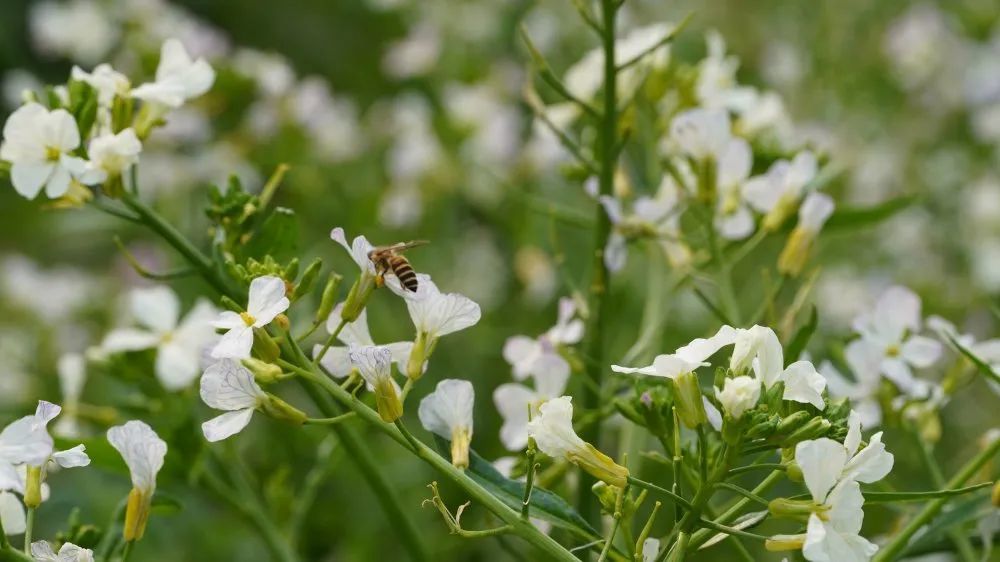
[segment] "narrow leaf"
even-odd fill
[[[836,210],[827,222],[824,228],[825,231],[856,229],[874,225],[887,219],[915,203],[918,199],[913,196],[902,196],[880,204],[868,207],[841,207]]]
[[[818,316],[817,309],[814,304],[811,310],[809,320],[798,330],[793,338],[786,348],[786,360],[790,363],[798,360],[818,326]]]
[[[923,501],[939,498],[959,496],[994,486],[992,482],[985,482],[975,485],[956,489],[933,491],[909,492],[873,492],[867,491],[864,493],[865,503],[869,504],[876,503]]]

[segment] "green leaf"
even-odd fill
[[[914,196],[902,196],[880,204],[868,207],[839,207],[830,218],[824,227],[824,231],[849,230],[858,229],[874,225],[887,219],[914,204],[918,198]]]
[[[923,532],[909,545],[904,553],[911,552],[919,552],[927,546],[943,538],[946,532],[955,527],[980,519],[983,515],[982,507],[987,503],[980,497],[973,497],[957,503],[925,527]],[[866,492],[866,501],[868,495]]]
[[[812,307],[809,319],[796,333],[791,341],[786,348],[785,354],[786,360],[790,363],[798,360],[818,326],[818,316],[817,309],[814,304]]]
[[[531,493],[530,515],[546,521],[588,540],[600,538],[598,532],[589,525],[576,510],[561,497],[535,485]],[[491,463],[470,449],[470,464],[466,471],[467,475],[488,491],[513,509],[520,512],[526,483],[505,478]],[[434,434],[435,443],[441,455],[450,456],[450,442]]]
[[[165,515],[174,514],[183,510],[183,504],[177,497],[157,489],[152,500],[151,506],[158,514]]]
[[[945,334],[953,346],[957,349],[972,362],[983,375],[994,382],[1000,384],[1000,377],[992,367],[977,356],[973,352],[963,345],[951,334]]]
[[[246,257],[262,258],[269,255],[279,262],[285,262],[293,258],[297,255],[299,236],[298,220],[294,212],[288,208],[278,207],[268,217],[255,233],[246,247]]]
[[[994,486],[992,482],[985,482],[976,485],[955,489],[932,491],[910,492],[882,492],[866,491],[864,494],[866,504],[878,503],[901,502],[924,501],[939,498],[960,496]]]

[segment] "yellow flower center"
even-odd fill
[[[897,357],[900,353],[900,346],[894,344],[887,347],[886,352],[887,356],[892,357]]]
[[[253,326],[256,321],[254,317],[247,312],[241,312],[240,315],[242,319],[247,326]]]
[[[48,146],[45,150],[45,155],[47,160],[52,161],[58,161],[61,155],[61,151],[56,147]]]

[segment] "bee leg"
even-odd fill
[[[383,287],[385,283],[384,276],[384,272],[380,271],[376,274],[375,281],[376,287],[379,288]]]

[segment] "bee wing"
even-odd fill
[[[430,242],[426,240],[416,240],[412,241],[402,242],[385,246],[380,246],[375,248],[374,251],[380,252],[400,252],[411,248],[428,244]]]

